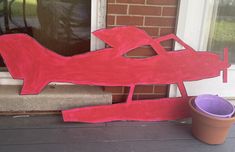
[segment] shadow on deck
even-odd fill
[[[54,116],[40,116],[20,117],[0,116],[0,151],[3,152],[79,152],[125,152],[180,152],[184,151],[189,152],[235,152],[235,124],[232,128],[225,143],[221,145],[207,145],[193,138],[191,134],[191,125],[174,122],[118,122],[94,124],[76,123],[63,123],[61,116]]]

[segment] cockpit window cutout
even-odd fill
[[[160,43],[163,48],[168,51],[181,51],[185,50],[185,47],[173,39],[169,39],[165,41],[161,41]]]
[[[147,85],[136,85],[135,88],[134,94],[132,100],[138,102],[140,99],[141,101],[148,100],[155,100],[163,98],[167,98],[169,93],[169,85],[165,84],[149,84]]]
[[[145,45],[140,47],[139,47],[131,50],[124,54],[123,57],[128,58],[140,59],[154,57],[152,56],[156,56],[158,55],[156,51],[149,45]]]

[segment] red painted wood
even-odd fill
[[[92,107],[79,108],[70,110],[66,110],[62,112],[63,114],[63,118],[65,122],[81,122],[96,123],[113,121],[122,120],[148,121],[154,121],[173,120],[185,118],[190,116],[190,111],[188,101],[190,97],[184,98],[164,98],[156,100],[143,100],[135,101],[131,103],[124,103],[109,105],[98,106]]]
[[[224,80],[226,76],[226,71],[229,66],[228,58],[221,60],[219,55],[209,52],[197,52],[174,35],[172,34],[155,39],[153,39],[140,29],[133,27],[117,27],[117,28],[98,30],[94,34],[112,47],[96,51],[74,56],[66,57],[57,54],[43,47],[32,38],[24,34],[13,34],[0,36],[0,52],[13,78],[18,79],[23,79],[24,83],[20,94],[39,94],[45,86],[50,82],[68,82],[76,84],[101,85],[112,86],[129,86],[132,88],[128,98],[128,106],[122,110],[115,110],[116,112],[121,113],[126,110],[131,110],[125,113],[124,117],[129,118],[130,113],[134,113],[138,111],[140,118],[144,109],[138,108],[139,104],[133,103],[131,99],[133,92],[134,86],[138,84],[178,84],[183,98],[181,99],[187,99],[187,93],[182,81],[192,81],[219,76],[221,71],[224,71]],[[158,55],[143,59],[133,59],[124,57],[123,55],[133,49],[144,45],[151,45]],[[185,50],[168,52],[159,43],[169,39],[173,39],[184,46]],[[171,109],[173,105],[170,99],[165,99],[161,104],[157,101],[161,108]],[[125,105],[114,105],[103,107],[103,112],[109,114],[105,111],[113,110],[113,107],[125,107]],[[70,117],[71,121],[82,116],[80,112],[76,113],[76,110],[67,111],[64,113],[74,113],[74,118]],[[152,104],[145,104],[145,102],[139,102],[148,109],[152,110]],[[87,115],[92,116],[95,110],[88,110]],[[111,121],[113,117],[107,115],[107,119]],[[149,119],[146,112],[146,120],[150,119],[153,120],[152,115]],[[174,115],[180,114],[176,109]],[[162,113],[155,118],[160,119],[161,114],[166,115]],[[225,51],[225,56],[229,55]],[[88,107],[92,109],[97,107]],[[101,114],[102,115],[102,110],[99,110]],[[155,111],[149,111],[151,113]]]
[[[230,64],[228,62],[229,59],[228,58],[228,48],[224,48],[224,61],[226,64]],[[226,67],[223,71],[223,82],[226,83],[227,83],[227,73],[228,71]]]

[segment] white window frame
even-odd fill
[[[177,30],[176,35],[189,45],[196,50],[200,51],[204,51],[207,50],[207,46],[210,29],[211,21],[213,20],[212,16],[214,7],[216,5],[218,5],[218,1],[214,0],[199,0],[195,1],[187,0],[181,0],[180,3],[179,8],[178,19]],[[234,88],[234,85],[232,85],[231,80],[231,76],[229,76],[230,82],[226,83],[228,84],[223,84],[221,80],[222,78],[220,77],[208,79],[205,80],[205,84],[207,84],[207,80],[208,80],[215,83],[210,83],[208,84],[212,86],[215,85],[214,89],[218,89],[218,85],[217,87],[218,82],[221,87],[219,93],[223,94],[228,98],[233,100],[234,99],[235,99],[232,94],[231,96],[231,92]],[[179,90],[178,90],[176,85],[171,85],[170,87],[170,91],[169,96],[172,97],[180,96]],[[235,65],[232,65],[228,70],[231,72],[228,74],[234,74],[235,70]],[[197,84],[198,82],[194,81],[196,82],[188,82],[192,84]],[[175,50],[179,49],[179,46],[175,46]],[[231,91],[229,92],[224,91],[229,88]],[[209,89],[213,92],[215,90],[211,89]],[[205,90],[207,89],[209,88],[205,88]],[[204,80],[201,80],[202,81],[204,82]],[[225,88],[227,89],[222,89]]]
[[[214,3],[214,0],[196,0],[198,1],[191,0],[193,1],[187,0],[181,0],[179,4],[178,18],[177,22],[176,35],[185,42],[189,45],[196,50],[201,50],[205,49],[205,48],[209,34],[209,30],[210,22],[212,15],[212,11]],[[172,97],[179,96],[180,93],[176,85],[172,84],[174,85],[170,85],[170,89],[169,96]],[[176,50],[180,49],[181,46],[180,46],[176,44],[175,49]],[[194,30],[191,29],[193,28]],[[207,30],[208,32],[205,31]]]
[[[91,5],[91,32],[93,32],[99,29],[105,28],[106,26],[106,10],[107,0],[91,0],[92,4]],[[93,35],[91,33],[91,43],[90,45],[91,51],[97,50],[105,47],[105,43],[97,38]]]
[[[179,12],[178,17],[177,32],[176,34],[188,44],[196,50],[201,50],[206,49],[207,41],[209,36],[210,22],[212,18],[212,14],[215,2],[214,0],[199,0],[195,1],[181,0],[180,3]]]
[[[106,10],[107,0],[91,0],[91,33],[96,30],[98,29],[105,28],[106,26]],[[0,70],[0,85],[20,85],[23,83],[22,80],[14,80],[11,76],[9,72],[1,72]],[[105,44],[100,40],[91,34],[91,41],[90,45],[91,51],[96,50],[103,48],[104,48]],[[56,83],[51,83],[54,84]]]

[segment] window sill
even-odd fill
[[[0,112],[13,111],[11,112],[18,111],[55,111],[68,109],[73,108],[88,106],[104,104],[112,104],[112,94],[105,92],[99,87],[95,86],[89,86],[67,85],[50,85],[45,88],[40,94],[36,95],[19,95],[21,86],[17,85],[0,85]]]

